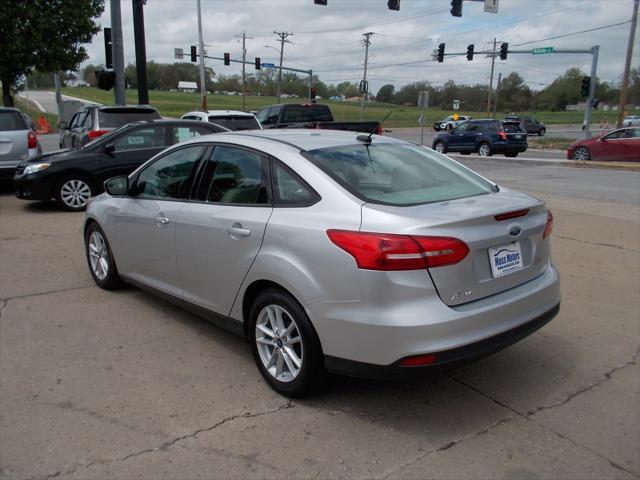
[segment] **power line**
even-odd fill
[[[570,33],[561,35],[554,36],[536,40],[525,42],[518,44],[513,45],[514,47],[519,46],[526,45],[543,41],[561,38],[595,31],[613,27],[627,24],[631,22],[631,20],[627,20],[625,21],[616,23],[584,30]]]

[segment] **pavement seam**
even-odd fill
[[[72,475],[77,472],[98,465],[107,465],[118,462],[122,462],[132,458],[150,453],[163,452],[167,450],[177,443],[183,440],[196,437],[202,433],[211,431],[229,422],[239,419],[254,418],[274,413],[294,407],[290,400],[285,403],[275,408],[265,411],[256,413],[246,412],[242,414],[238,414],[227,417],[208,427],[198,429],[191,433],[180,436],[168,441],[163,442],[160,446],[146,449],[118,458],[106,460],[97,460],[82,464],[77,464],[67,468],[58,470],[51,474],[30,477],[26,480],[37,480],[55,478],[64,475]]]
[[[52,290],[43,292],[39,292],[16,296],[12,297],[0,298],[0,302],[4,302],[6,305],[10,301],[22,299],[31,297],[64,292],[75,290],[78,290],[96,288],[91,285],[89,286],[85,286],[71,287],[63,289]]]
[[[595,245],[599,246],[616,248],[638,254],[640,254],[640,251],[621,246],[621,245],[605,243],[601,242],[594,242],[586,240],[565,236],[556,235],[555,237],[557,238],[570,240],[590,245]]]

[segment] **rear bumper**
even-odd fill
[[[526,151],[528,147],[528,144],[511,144],[504,142],[495,142],[492,146],[493,153],[520,153]]]
[[[435,362],[426,366],[408,367],[400,366],[400,361],[386,366],[348,360],[329,356],[325,356],[325,368],[331,372],[354,377],[376,379],[390,379],[425,374],[464,364],[487,356],[503,349],[530,335],[551,321],[559,313],[560,303],[533,319],[512,329],[480,341],[460,347],[448,350],[436,352],[430,352],[436,356]]]
[[[558,271],[550,263],[543,274],[523,284],[497,294],[464,304],[450,307],[444,304],[436,292],[425,291],[423,296],[416,298],[409,295],[397,302],[386,300],[382,303],[374,304],[375,299],[364,302],[322,302],[307,306],[307,311],[318,333],[330,369],[344,372],[345,368],[338,367],[342,360],[374,365],[393,369],[400,360],[410,356],[436,353],[443,354],[442,361],[446,364],[456,361],[460,355],[443,353],[458,350],[493,338],[522,326],[554,310],[560,303],[560,283]],[[410,285],[406,284],[403,289],[410,293]]]

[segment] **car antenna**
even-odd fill
[[[378,128],[378,126],[377,126],[369,133],[368,137],[367,135],[358,135],[356,138],[357,140],[365,143],[370,144],[372,140],[371,139],[372,136]],[[379,125],[382,125],[384,121],[388,118],[393,111],[394,110],[390,110],[387,114],[383,119],[383,120],[379,122]]]

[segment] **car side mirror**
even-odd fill
[[[127,176],[118,176],[105,181],[104,185],[106,190],[109,195],[114,196],[126,196],[129,192],[129,182]]]
[[[115,150],[115,145],[111,143],[108,144],[104,146],[104,153],[109,154],[107,155],[112,155]]]
[[[58,128],[62,130],[67,130],[69,129],[69,125],[68,122],[64,121],[60,121],[58,125]]]

